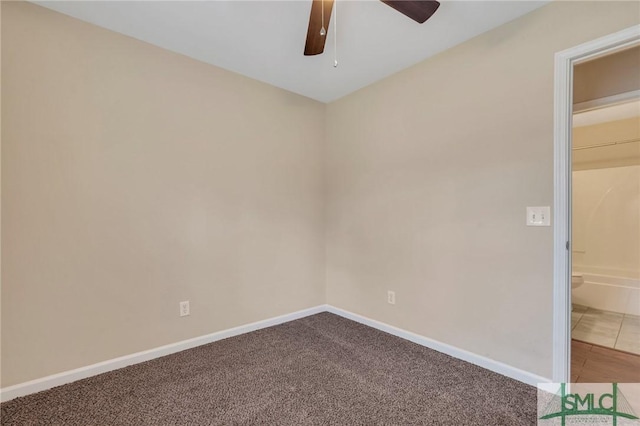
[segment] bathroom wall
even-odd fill
[[[573,171],[573,271],[584,272],[585,284],[572,292],[573,302],[600,309],[640,315],[640,164],[631,166]]]
[[[640,165],[640,117],[635,117],[573,128],[573,147],[572,164],[573,170],[587,170],[599,168],[606,168],[636,165]],[[585,149],[599,144],[599,148]],[[614,141],[619,143],[613,145]]]
[[[637,70],[640,65],[640,46],[619,52],[577,65],[574,70],[574,103],[580,103],[632,91],[640,90],[640,81]],[[602,78],[609,75],[617,78]]]

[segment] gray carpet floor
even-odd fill
[[[6,402],[1,405],[1,425],[345,425],[534,425],[536,421],[536,389],[487,370],[332,314],[322,313],[284,324],[227,339]]]

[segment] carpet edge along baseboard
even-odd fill
[[[533,386],[537,384],[551,382],[548,379],[503,363],[417,334],[329,305],[320,305],[313,307],[220,331],[170,344],[66,371],[10,386],[0,389],[0,401],[4,402],[19,397],[38,392],[86,378],[196,347],[261,329],[277,325],[323,312],[329,312],[443,353]]]

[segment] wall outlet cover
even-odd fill
[[[189,301],[183,301],[179,303],[180,309],[180,316],[186,316],[190,315],[190,306]]]
[[[388,300],[387,300],[389,304],[391,304],[395,305],[395,292],[393,291],[388,291]]]

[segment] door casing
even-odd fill
[[[555,54],[554,99],[554,211],[553,215],[554,231],[553,308],[553,382],[558,383],[566,383],[570,381],[571,339],[571,189],[571,156],[573,97],[573,69],[577,64],[626,49],[640,44],[640,24],[568,49]]]

